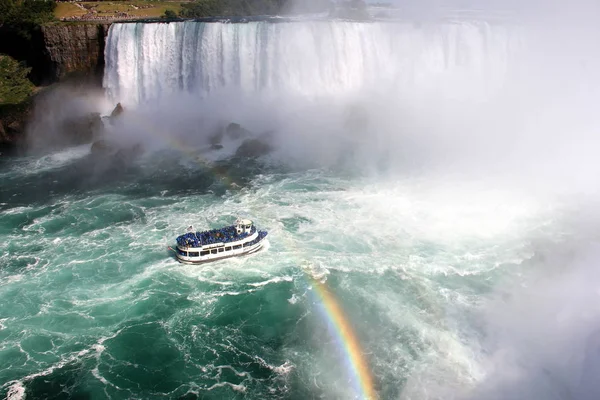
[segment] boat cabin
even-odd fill
[[[252,221],[248,219],[238,219],[236,222],[236,231],[237,235],[244,233],[250,234],[252,229]]]
[[[264,243],[263,240],[267,235],[267,231],[258,231],[251,220],[238,218],[235,224],[216,229],[199,232],[188,232],[177,237],[177,247],[175,251],[177,257],[180,262],[191,264],[196,264],[236,256],[253,253],[261,249]]]

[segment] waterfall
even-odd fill
[[[465,97],[488,95],[502,87],[511,56],[519,45],[518,30],[508,26],[490,24],[480,21],[425,24],[379,22],[370,23],[331,21],[216,23],[188,21],[165,23],[117,23],[112,25],[107,39],[104,85],[111,100],[133,105],[168,94],[183,91],[205,95],[220,89],[248,92],[281,92],[303,96],[343,95],[377,87],[407,95],[431,92],[454,99]]]

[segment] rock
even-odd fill
[[[211,144],[211,149],[216,150],[223,148],[222,143],[224,136],[226,136],[232,140],[237,140],[241,138],[249,136],[251,132],[243,128],[240,124],[235,123],[231,123],[224,128],[226,129],[221,128],[215,133],[208,138],[210,146]]]
[[[116,118],[124,112],[124,108],[122,106],[120,102],[119,102],[111,113],[109,117],[109,121],[112,123],[114,120]]]
[[[129,162],[142,155],[144,151],[142,144],[138,143],[134,145],[125,147],[121,147],[116,143],[109,141],[104,138],[93,143],[91,149],[91,154],[95,156],[103,156],[101,157],[114,156],[114,160]]]
[[[260,139],[247,139],[242,143],[236,151],[235,156],[238,157],[248,157],[252,158],[261,156],[267,154],[272,151],[272,147],[267,143]]]
[[[96,76],[100,79],[103,71],[105,40],[111,23],[88,23],[86,24],[52,24],[42,25],[43,44],[49,60],[44,63],[44,80],[48,82],[56,82],[68,75],[74,73],[90,76]]]
[[[248,136],[251,132],[241,127],[241,125],[236,123],[230,123],[226,128],[225,133],[227,136],[234,140],[244,137]]]
[[[105,127],[101,117],[100,113],[93,113],[88,116],[89,127],[91,131],[93,139],[102,136],[104,133]]]
[[[224,134],[222,130],[220,130],[220,131],[216,133],[209,137],[209,142],[213,147],[216,146],[220,146],[221,143],[223,138],[223,134]]]
[[[129,148],[127,152],[128,155],[132,158],[136,158],[140,156],[144,153],[144,148],[142,144],[141,143],[137,143]]]
[[[0,143],[8,141],[9,138],[8,137],[5,130],[1,119],[0,121]]]
[[[63,122],[62,127],[64,131],[74,144],[90,143],[96,137],[101,136],[104,127],[101,118],[100,113],[91,113],[80,117],[69,118]]]
[[[102,139],[93,143],[91,149],[91,154],[96,155],[106,155],[112,153],[116,151],[116,148],[114,144],[112,144],[106,140]]]
[[[23,142],[25,137],[25,131],[31,111],[31,101],[16,105],[3,105],[0,108],[0,146],[9,148],[14,147]]]
[[[130,149],[120,149],[115,153],[114,158],[114,159],[119,161],[121,165],[125,165],[129,162],[133,160],[135,157],[134,155],[130,153]]]
[[[22,133],[24,129],[24,125],[22,121],[16,120],[15,120],[7,126],[7,132],[13,134],[17,134]]]

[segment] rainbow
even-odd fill
[[[310,283],[314,290],[331,331],[335,333],[336,342],[342,348],[347,360],[346,366],[353,384],[355,393],[366,400],[374,400],[378,399],[368,365],[359,342],[340,305],[325,283],[320,281],[307,273]],[[186,155],[199,164],[208,167],[213,174],[229,184],[231,180],[225,173],[221,173],[215,168],[211,168],[209,164],[182,143],[175,138],[153,127],[139,119],[136,119],[138,123],[142,124],[151,135],[167,141],[173,149],[177,150]]]
[[[319,299],[324,313],[328,321],[331,331],[335,333],[336,341],[342,348],[347,358],[348,363],[347,368],[350,373],[354,387],[355,393],[362,394],[362,398],[366,400],[374,400],[378,398],[377,394],[374,388],[373,380],[361,347],[359,342],[351,327],[350,323],[345,316],[340,305],[325,283],[314,278],[308,274],[312,286]]]
[[[153,137],[163,141],[171,148],[183,154],[191,160],[195,162],[199,165],[205,167],[216,177],[226,184],[227,186],[232,187],[235,182],[226,173],[222,172],[219,168],[212,166],[210,162],[202,158],[202,156],[176,138],[170,135],[166,132],[157,128],[144,120],[133,113],[129,113],[128,118],[143,128],[146,133]]]

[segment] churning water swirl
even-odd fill
[[[107,40],[105,86],[110,103],[122,102],[126,109],[118,123],[106,126],[117,141],[144,143],[145,154],[120,163],[91,157],[89,144],[43,155],[16,156],[2,161],[0,200],[0,385],[7,398],[360,399],[504,398],[563,398],[560,394],[594,386],[578,366],[595,364],[586,357],[597,324],[596,273],[589,272],[597,259],[597,215],[590,206],[597,195],[594,127],[589,99],[597,99],[599,81],[590,74],[598,58],[588,57],[585,94],[569,85],[550,102],[545,71],[528,80],[532,66],[554,58],[523,26],[466,21],[424,24],[305,21],[300,22],[113,24]],[[269,248],[254,255],[198,266],[178,264],[166,248],[191,224],[201,230],[229,224],[238,216],[247,216],[269,231]],[[232,156],[236,149],[206,150],[208,139],[218,124],[236,122],[256,133],[268,131],[272,153],[255,159]],[[573,85],[581,76],[561,76]],[[571,71],[568,62],[552,72]]]

